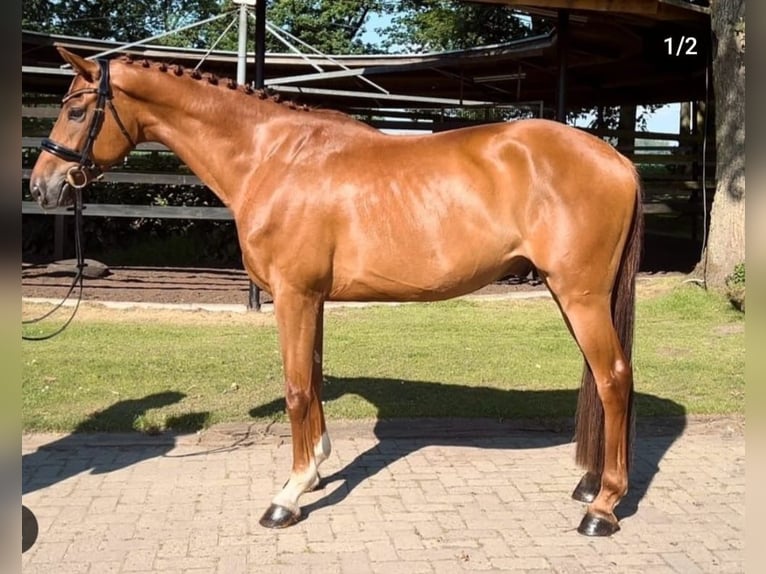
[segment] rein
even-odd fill
[[[77,189],[74,195],[75,237],[75,249],[77,262],[75,275],[66,294],[59,303],[54,306],[51,310],[36,318],[22,321],[22,325],[26,325],[35,324],[49,317],[64,305],[64,304],[70,297],[76,286],[79,286],[78,293],[75,306],[71,314],[64,324],[54,331],[45,335],[35,336],[26,335],[22,334],[22,340],[31,341],[42,341],[50,339],[56,336],[65,330],[75,317],[82,299],[84,273],[84,269],[87,265],[84,259],[82,245],[83,226],[82,222],[83,214],[83,205],[80,191]]]
[[[41,149],[67,162],[77,162],[77,166],[70,168],[67,173],[67,184],[74,189],[75,249],[77,262],[75,276],[65,296],[54,308],[37,318],[22,321],[22,325],[35,324],[49,317],[64,305],[79,284],[76,303],[71,314],[62,326],[51,333],[39,336],[22,335],[22,340],[39,341],[51,339],[65,330],[72,321],[78,310],[82,298],[85,261],[83,253],[83,204],[80,190],[93,180],[100,178],[104,171],[101,166],[97,165],[92,156],[93,145],[103,125],[105,108],[108,108],[120,130],[132,147],[136,145],[120,118],[112,102],[108,59],[99,59],[100,77],[98,88],[85,88],[67,93],[62,100],[62,104],[74,97],[85,94],[93,93],[97,94],[96,108],[89,127],[86,141],[81,152],[56,142],[49,138],[44,138],[41,143]]]

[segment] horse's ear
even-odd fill
[[[97,62],[85,59],[78,55],[73,53],[62,47],[57,46],[56,49],[64,60],[72,66],[73,70],[84,78],[87,82],[94,82],[98,80],[100,75],[100,70]]]

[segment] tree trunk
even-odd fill
[[[711,0],[711,23],[713,34],[713,84],[715,96],[716,162],[716,193],[711,213],[710,230],[706,251],[700,263],[706,285],[713,289],[724,289],[726,276],[731,274],[737,264],[745,261],[745,21],[745,0]]]

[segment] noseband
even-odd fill
[[[87,138],[81,152],[56,142],[49,138],[44,138],[41,143],[41,148],[55,156],[68,162],[77,162],[77,166],[71,168],[67,173],[67,182],[74,188],[80,189],[84,187],[93,179],[100,177],[104,170],[94,162],[92,155],[92,150],[95,140],[103,125],[105,108],[107,105],[121,131],[132,147],[136,145],[120,118],[112,102],[112,96],[109,71],[109,62],[105,59],[97,59],[101,74],[98,88],[86,88],[67,93],[61,103],[65,103],[71,98],[84,94],[93,93],[97,94],[97,104],[88,131]]]

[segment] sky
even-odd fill
[[[666,133],[679,133],[679,124],[680,104],[676,103],[674,104],[669,104],[658,110],[651,116],[647,119],[647,131]]]
[[[380,40],[380,36],[374,29],[389,25],[395,14],[381,14],[374,12],[369,15],[366,23],[364,32],[361,36],[361,40],[366,43],[377,44]]]

